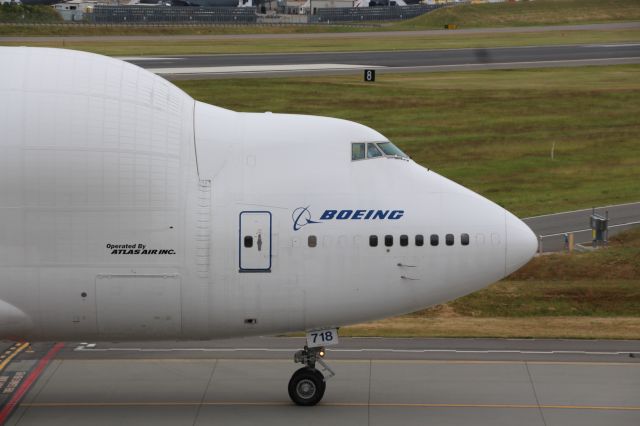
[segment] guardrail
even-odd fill
[[[588,232],[592,232],[591,228],[575,230],[543,235],[538,235],[538,253],[543,253],[544,249],[544,241],[545,239],[563,236],[567,235],[567,240],[565,244],[564,250],[572,251],[573,247],[573,243],[569,240],[573,235],[577,233]],[[609,229],[613,228],[629,226],[636,225],[640,225],[640,221],[629,222],[620,224],[610,225],[608,227]]]
[[[379,7],[353,8],[328,8],[316,9],[314,14],[309,16],[309,23],[351,22],[374,21],[384,21],[410,19],[437,9],[446,6],[446,4],[436,4],[432,5],[420,5]]]
[[[152,7],[130,6],[108,6],[96,5],[92,12],[85,15],[91,23],[133,23],[137,24],[152,23],[172,23],[176,22],[185,23],[253,23],[257,22],[256,8],[214,7]]]
[[[307,23],[267,22],[246,23],[240,22],[125,22],[102,22],[98,23],[84,20],[71,22],[53,23],[0,23],[0,28],[5,26],[18,27],[53,27],[51,28],[67,27],[71,28],[80,26],[90,28],[125,28],[137,27],[146,28],[150,27],[165,28],[213,27],[220,28],[237,28],[250,26],[254,28],[288,27],[293,26],[307,26]],[[379,28],[384,24],[373,22],[359,23],[347,22],[349,23],[325,24],[321,25],[326,26],[351,27],[354,28]],[[0,36],[0,37],[13,37],[11,36]],[[23,37],[19,35],[14,37]]]

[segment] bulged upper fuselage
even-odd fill
[[[535,253],[536,239],[525,224],[496,204],[400,155],[387,155],[386,137],[357,123],[332,118],[263,113],[238,113],[198,102],[165,80],[131,64],[98,55],[58,49],[0,48],[0,334],[4,337],[56,340],[157,339],[201,339],[292,331],[347,324],[407,312],[461,296],[492,283],[523,265]]]

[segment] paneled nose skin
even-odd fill
[[[537,238],[531,229],[521,220],[511,213],[505,210],[505,230],[506,236],[505,269],[505,276],[510,274],[518,269],[529,261],[536,253],[538,246]]]

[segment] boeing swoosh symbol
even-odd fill
[[[295,209],[292,214],[293,223],[293,227],[294,231],[296,231],[309,224],[316,224],[322,222],[314,221],[312,220],[310,211],[309,210],[309,206],[305,207],[300,207]]]

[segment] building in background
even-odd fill
[[[62,3],[54,4],[53,7],[60,15],[64,21],[68,21],[72,22],[83,21],[86,13],[90,12],[93,8],[99,2],[95,1],[72,0]]]

